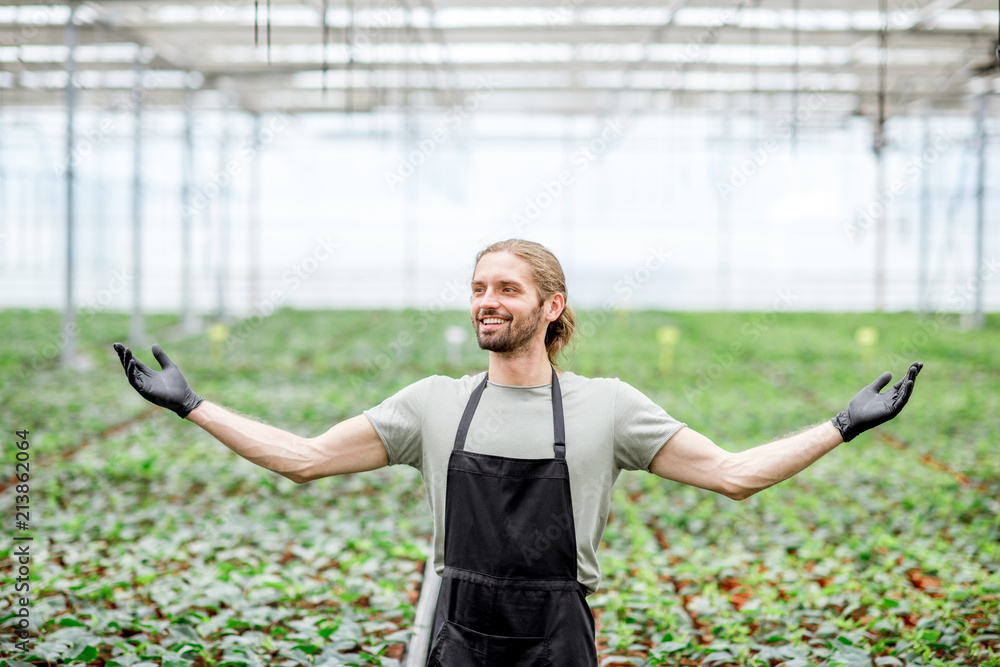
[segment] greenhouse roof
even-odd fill
[[[551,0],[492,3],[478,0],[177,0],[167,1],[106,0],[32,5],[0,1],[0,104],[46,107],[65,104],[68,71],[75,71],[76,103],[102,106],[141,83],[148,105],[180,106],[190,90],[246,110],[363,112],[380,109],[447,108],[489,94],[491,110],[581,115],[672,108],[709,109],[738,108],[751,102],[785,108],[796,96],[821,93],[841,100],[837,107],[876,117],[884,81],[884,116],[925,112],[969,112],[975,94],[1000,92],[997,58],[998,8],[995,0],[830,1],[826,0],[677,0],[665,1]]]

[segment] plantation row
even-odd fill
[[[83,372],[58,368],[60,314],[25,310],[0,312],[0,390],[8,431],[29,430],[31,450],[31,551],[30,650],[15,650],[16,606],[3,607],[3,655],[11,665],[398,665],[411,625],[432,527],[420,479],[412,469],[392,468],[298,485],[244,461],[194,425],[147,404],[128,385],[111,344],[122,340],[155,369],[148,345],[160,342],[202,396],[301,435],[315,436],[428,374],[459,376],[484,369],[488,358],[469,338],[456,365],[443,338],[448,325],[469,326],[465,312],[425,314],[426,330],[403,346],[398,336],[415,313],[376,311],[301,312],[285,310],[214,343],[207,334],[180,337],[174,315],[148,317],[149,341],[127,341],[127,317],[101,313],[85,320],[78,350],[91,367]],[[1000,319],[991,315],[984,331],[962,332],[949,317],[926,321],[912,315],[638,313],[589,316],[593,326],[562,366],[582,375],[620,377],[650,396],[673,415],[732,451],[744,449],[829,418],[884,369],[899,378],[911,360],[926,363],[913,396],[900,418],[841,447],[798,476],[741,503],[642,473],[624,473],[617,484],[602,550],[603,588],[589,600],[597,618],[601,657],[608,665],[1000,665],[1000,456],[1000,366],[995,355]],[[11,447],[1,494],[11,537],[16,493]],[[12,597],[15,554],[11,538],[0,545],[7,600]],[[855,339],[860,326],[876,328],[879,341],[865,349]]]

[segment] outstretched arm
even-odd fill
[[[200,426],[243,458],[282,475],[297,483],[302,483],[327,476],[372,470],[389,465],[388,453],[374,428],[364,415],[359,415],[338,424],[317,438],[304,438],[269,425],[233,413],[206,400],[186,417]]]
[[[883,394],[879,393],[891,379],[891,373],[886,372],[856,395],[847,408],[832,419],[793,435],[737,453],[731,453],[719,447],[708,438],[686,426],[672,436],[653,458],[648,470],[661,477],[717,492],[737,500],[741,500],[793,476],[845,441],[898,415],[910,397],[916,377],[924,364],[913,363],[906,375],[891,389]]]
[[[844,441],[841,435],[831,422],[826,421],[797,434],[737,453],[728,452],[697,431],[687,427],[681,429],[658,451],[648,470],[658,476],[720,493],[735,500],[741,500],[797,474]]]
[[[163,370],[155,372],[133,356],[130,349],[116,342],[115,347],[130,383],[137,392],[152,403],[174,411],[180,416],[196,423],[236,453],[250,461],[300,483],[327,476],[371,470],[388,465],[388,454],[378,434],[363,414],[340,423],[316,438],[305,438],[234,413],[208,401],[193,392],[180,370],[157,344],[153,346],[153,354]]]

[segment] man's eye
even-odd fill
[[[484,291],[484,288],[473,288],[473,294],[483,291]],[[512,287],[507,287],[503,289],[505,290],[503,291],[516,291],[516,289]]]

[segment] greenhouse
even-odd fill
[[[1000,279],[1000,7],[992,0],[733,0],[481,2],[477,0],[105,0],[32,3],[0,1],[0,394],[10,439],[0,482],[7,537],[1,547],[0,663],[18,667],[419,666],[423,665],[1000,666]]]

